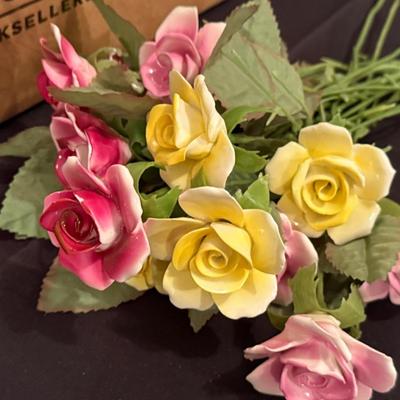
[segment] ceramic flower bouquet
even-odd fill
[[[394,386],[397,375],[391,358],[359,342],[366,302],[389,296],[392,303],[400,304],[400,206],[387,198],[395,172],[384,149],[358,142],[377,122],[400,113],[400,49],[382,57],[383,44],[400,4],[394,0],[372,56],[362,54],[364,42],[385,0],[378,0],[369,13],[348,65],[327,58],[314,65],[290,63],[269,1],[257,0],[237,8],[224,23],[206,23],[200,28],[195,7],[176,7],[158,28],[153,41],[146,41],[136,29],[100,0],[93,0],[121,42],[124,48],[103,48],[84,60],[54,25],[56,50],[41,39],[43,72],[38,77],[39,90],[54,110],[50,128],[40,127],[25,131],[0,146],[0,155],[28,157],[9,187],[0,215],[0,227],[15,233],[17,238],[48,238],[60,251],[44,280],[37,307],[44,312],[68,311],[85,312],[113,307],[153,288],[167,296],[174,306],[188,310],[191,324],[196,332],[217,312],[230,319],[255,317],[265,313],[282,333],[245,351],[246,359],[266,359],[247,378],[257,391],[293,399],[370,400],[373,391],[386,392]]]

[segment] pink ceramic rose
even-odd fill
[[[52,243],[59,248],[59,260],[61,264],[75,274],[88,285],[100,290],[107,288],[114,281],[123,282],[140,272],[143,264],[149,254],[149,244],[143,228],[141,217],[142,210],[138,194],[134,191],[133,180],[127,168],[121,165],[113,165],[107,171],[103,180],[84,173],[76,173],[77,169],[75,164],[79,162],[76,156],[67,158],[64,168],[64,176],[71,189],[53,193],[46,197],[40,223],[48,231]]]
[[[373,390],[380,392],[387,392],[394,386],[397,374],[392,359],[355,339],[340,329],[340,323],[333,317],[322,314],[312,314],[302,315],[298,314],[289,318],[283,331],[273,338],[251,348],[245,350],[245,357],[251,360],[270,357],[246,377],[254,388],[261,393],[284,396],[288,400],[367,400],[371,398]]]
[[[57,113],[53,115],[50,127],[51,134],[58,151],[58,155],[55,167],[57,175],[62,183],[66,186],[65,179],[62,172],[65,161],[72,156],[76,156],[81,166],[87,170],[97,176],[102,177],[111,165],[118,164],[126,164],[131,157],[131,153],[128,143],[111,130],[104,122],[89,114],[69,105],[64,105],[64,109],[61,114]]]
[[[288,217],[284,214],[280,212],[281,224],[285,246],[285,258],[286,260],[284,268],[278,276],[278,293],[275,302],[282,305],[289,305],[292,301],[292,291],[287,281],[294,276],[299,268],[309,266],[318,262],[318,255],[310,239],[303,233],[294,229]]]
[[[55,24],[50,24],[59,49],[59,53],[52,50],[47,46],[47,40],[41,37],[40,42],[43,55],[42,63],[43,71],[39,74],[37,82],[39,90],[43,98],[50,104],[56,105],[57,101],[50,95],[47,88],[50,86],[54,86],[58,88],[63,89],[73,86],[78,87],[87,87],[96,76],[96,70],[87,60],[79,56],[71,44],[61,33],[59,29]]]
[[[393,304],[400,305],[400,252],[396,263],[388,274],[386,280],[378,280],[371,283],[365,282],[360,286],[359,291],[365,303],[371,302],[389,297],[390,300]]]
[[[143,44],[139,52],[140,71],[144,85],[151,95],[159,98],[169,96],[169,72],[173,69],[178,71],[191,83],[204,67],[225,27],[225,23],[206,23],[199,31],[198,12],[196,7],[179,6],[172,10],[159,27],[155,35],[155,41],[148,41]]]

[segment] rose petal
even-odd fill
[[[223,32],[225,28],[226,24],[222,22],[212,23],[207,23],[199,30],[196,42],[196,45],[202,58],[203,62],[203,67],[211,55],[212,52],[215,46]]]
[[[150,58],[150,56],[154,54],[156,50],[156,43],[154,42],[147,41],[143,43],[144,44],[140,47],[139,54],[139,64],[142,65]]]
[[[200,106],[199,102],[193,88],[182,75],[178,71],[172,70],[169,74],[169,83],[171,100],[175,94],[179,94],[182,100],[196,108],[199,108]]]
[[[70,69],[66,65],[59,62],[53,60],[43,59],[42,64],[45,73],[52,84],[60,89],[64,89],[70,87],[73,83]]]
[[[367,386],[363,385],[362,383],[358,382],[358,393],[355,399],[356,400],[367,400],[371,399],[373,393],[372,389]]]
[[[365,282],[359,287],[359,292],[364,302],[367,303],[386,298],[389,293],[389,285],[387,281],[383,280],[378,280],[371,283]]]

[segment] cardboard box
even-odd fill
[[[72,43],[79,53],[86,56],[98,48],[111,45],[120,46],[114,35],[110,32],[102,17],[90,0],[0,0],[0,122],[28,108],[41,100],[36,87],[36,77],[41,68],[41,50],[38,42],[40,37],[47,37],[51,46],[55,46],[49,26],[50,22],[57,24],[63,33]],[[106,0],[107,3],[126,19],[130,20],[146,37],[151,38],[160,23],[175,5],[197,5],[200,12],[220,2],[220,0]]]

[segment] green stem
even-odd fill
[[[399,9],[400,5],[400,0],[394,0],[394,1],[391,7],[387,18],[381,32],[376,45],[374,53],[372,59],[375,60],[379,58],[381,54],[386,38],[391,28],[398,9]]]

